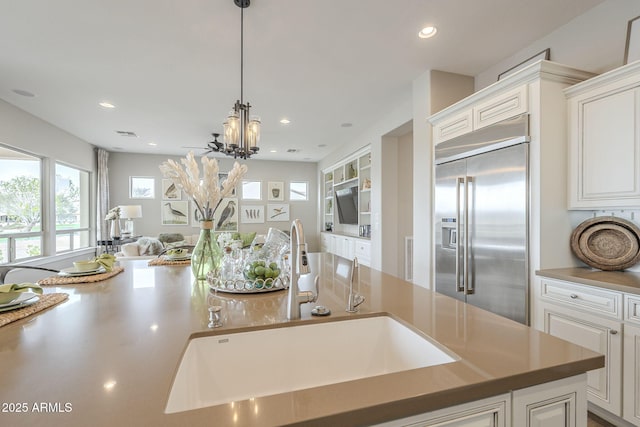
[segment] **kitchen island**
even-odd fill
[[[48,310],[0,328],[0,365],[3,369],[0,387],[0,426],[173,426],[370,425],[508,393],[517,390],[572,377],[603,366],[601,355],[485,311],[368,268],[361,267],[355,289],[366,298],[358,313],[346,313],[349,262],[330,254],[310,254],[311,268],[321,276],[319,303],[333,310],[329,317],[311,317],[312,304],[302,305],[302,320],[286,321],[286,291],[249,295],[211,293],[206,282],[193,281],[189,267],[148,267],[148,260],[123,261],[124,272],[104,282],[46,288],[46,292],[67,292],[69,300]],[[414,328],[457,355],[456,362],[240,401],[165,415],[165,410],[174,375],[190,337],[226,333],[238,327],[263,327],[276,324],[321,322],[385,313]],[[210,305],[222,305],[223,328],[208,329]],[[236,374],[239,381],[259,369],[269,369],[269,362],[256,353],[255,364]],[[302,358],[313,348],[299,348],[291,357]],[[310,285],[306,276],[302,287]]]

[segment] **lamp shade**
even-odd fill
[[[126,219],[141,218],[142,216],[142,212],[141,205],[121,205],[120,208],[120,217]]]

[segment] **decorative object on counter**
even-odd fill
[[[536,62],[540,60],[550,60],[550,48],[548,48],[534,55],[520,63],[506,70],[498,75],[498,81]]]
[[[124,271],[124,267],[118,266],[114,266],[111,271],[105,271],[88,274],[80,275],[69,274],[61,275],[64,271],[64,270],[59,273],[59,275],[47,277],[38,281],[38,284],[44,286],[53,286],[73,284],[93,283],[106,280]]]
[[[0,313],[0,327],[4,326],[10,323],[24,318],[62,302],[68,298],[68,294],[64,293],[52,293],[38,296],[36,302],[11,311],[8,311]]]
[[[630,63],[640,59],[640,16],[638,16],[629,21],[627,27],[627,34],[625,48],[624,60],[624,64]]]
[[[220,187],[218,180],[218,164],[216,159],[210,159],[206,157],[201,158],[203,170],[201,177],[199,168],[192,151],[185,158],[180,160],[184,168],[174,161],[170,159],[160,164],[160,169],[165,177],[173,180],[177,187],[184,191],[193,202],[201,219],[200,224],[200,235],[194,249],[191,261],[193,273],[197,280],[206,280],[208,272],[219,268],[222,252],[215,239],[213,230],[214,222],[214,215],[224,198],[229,196],[238,183],[247,172],[247,166],[236,163]]]
[[[623,270],[633,266],[640,261],[640,228],[630,221],[612,216],[590,218],[583,222],[573,230],[570,241],[572,250],[577,257],[586,264],[597,269],[608,271]]]
[[[142,209],[141,205],[120,205],[120,217],[125,220],[125,224],[122,233],[122,238],[131,238],[134,234],[134,219],[142,218]]]
[[[119,239],[121,236],[120,213],[120,207],[118,206],[113,208],[109,211],[105,217],[105,221],[110,221],[110,237],[113,239]]]

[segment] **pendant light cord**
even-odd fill
[[[240,64],[241,68],[241,77],[240,75],[241,81],[241,90],[240,103],[244,105],[243,96],[243,67],[244,69],[243,59],[244,55],[243,54],[243,48],[244,44],[243,37],[244,33],[243,26],[243,19],[244,7],[241,7],[241,26],[240,24],[241,32],[241,50],[240,48],[241,56]]]

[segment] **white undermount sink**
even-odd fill
[[[192,339],[189,343],[178,369],[169,397],[165,412],[173,413],[257,397],[270,395],[429,366],[444,364],[458,360],[457,356],[388,316],[380,316],[291,326],[217,335]]]

